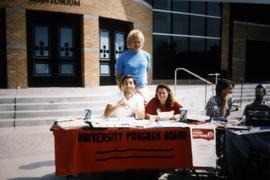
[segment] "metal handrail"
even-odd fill
[[[176,68],[175,71],[174,89],[174,93],[176,96],[176,92],[177,78],[177,71],[181,70],[186,72],[190,74],[191,75],[192,75],[202,81],[206,84],[205,89],[205,104],[206,106],[207,91],[207,85],[213,85],[213,86],[215,85],[211,82],[203,78],[195,73],[192,72],[185,68],[179,67],[181,68]]]

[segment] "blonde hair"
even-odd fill
[[[130,31],[127,37],[127,47],[130,48],[131,48],[131,44],[133,39],[135,38],[139,38],[142,42],[141,43],[141,47],[139,48],[143,48],[144,44],[144,37],[143,33],[139,30],[137,29],[133,29],[135,30]]]

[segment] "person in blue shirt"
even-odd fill
[[[143,33],[139,30],[137,29],[133,29],[135,30],[130,31],[127,38],[127,44],[128,50],[127,50],[121,54],[117,60],[115,67],[115,75],[117,84],[120,90],[121,80],[121,78],[127,75],[132,75],[135,79],[136,82],[135,87],[135,91],[143,96],[144,100],[147,101],[149,97],[148,96],[147,84],[148,82],[147,72],[151,67],[151,58],[150,54],[142,49],[144,44],[144,37]]]
[[[206,115],[211,117],[211,119],[221,121],[227,122],[227,117],[230,113],[232,109],[232,95],[233,89],[235,85],[232,81],[225,79],[219,79],[216,86],[216,95],[214,96],[209,99],[205,108],[206,110]],[[220,173],[222,173],[225,167],[225,160],[224,156],[225,148],[225,139],[224,141],[225,136],[225,132],[224,128],[217,128],[216,131],[216,153],[218,158],[217,161],[217,166],[220,171]]]
[[[232,81],[225,79],[221,79],[217,82],[216,89],[216,95],[210,98],[206,106],[206,115],[211,117],[214,118],[226,118],[230,113],[232,109],[233,102],[232,101],[232,91],[235,85],[234,84]]]

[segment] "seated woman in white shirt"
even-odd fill
[[[121,84],[122,88],[123,91],[119,93],[114,96],[112,101],[109,103],[107,105],[104,112],[105,117],[135,117],[138,119],[144,119],[145,117],[144,101],[141,95],[137,94],[134,93],[135,87],[135,81],[134,77],[130,75],[127,75],[122,78]]]

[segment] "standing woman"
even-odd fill
[[[127,44],[128,50],[121,54],[118,59],[115,66],[115,74],[117,85],[120,87],[121,78],[127,75],[132,75],[135,79],[136,82],[135,87],[135,91],[143,96],[144,100],[147,101],[148,97],[148,91],[146,86],[148,82],[147,77],[147,73],[148,71],[151,67],[151,58],[149,53],[143,50],[142,50],[144,43],[144,36],[142,32],[139,30],[135,29],[131,31],[130,31],[127,38]]]
[[[153,118],[157,120],[159,119],[158,114],[159,111],[162,112],[174,111],[174,116],[169,119],[178,119],[180,116],[180,108],[182,108],[182,105],[181,105],[177,102],[175,100],[171,90],[168,86],[163,84],[159,84],[156,89],[156,93],[154,98],[152,98],[146,106],[145,108],[146,118],[147,119]]]

